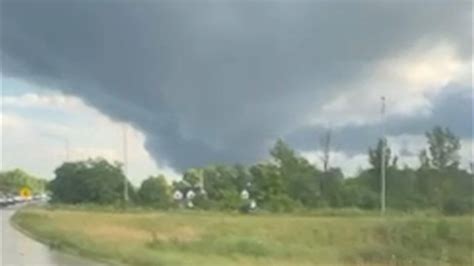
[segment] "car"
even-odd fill
[[[14,196],[13,198],[15,203],[21,203],[25,201],[25,199],[21,196]]]
[[[15,204],[15,200],[13,196],[7,196],[6,200],[7,204],[6,202],[7,207],[8,205],[12,205]]]
[[[7,198],[4,196],[0,196],[0,207],[4,207],[8,205],[7,202]]]

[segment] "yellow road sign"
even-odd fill
[[[32,193],[30,189],[26,187],[23,187],[20,191],[20,196],[23,198],[28,198],[32,196]]]

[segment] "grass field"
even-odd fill
[[[416,215],[388,216],[383,218],[372,215],[316,216],[298,216],[269,214],[247,215],[206,212],[134,212],[126,213],[60,209],[46,209],[37,207],[20,210],[12,219],[15,224],[52,247],[69,251],[75,251],[84,256],[111,260],[128,265],[146,266],[177,265],[208,265],[212,266],[243,265],[394,265],[472,265],[473,247],[472,216],[451,218]]]

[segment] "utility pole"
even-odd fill
[[[124,187],[123,191],[124,205],[129,201],[128,188],[128,183],[127,179],[128,171],[128,147],[127,130],[127,126],[128,125],[124,124],[122,130],[123,128],[123,162],[124,178],[123,183]]]
[[[330,127],[329,126],[327,130],[321,138],[320,140],[322,148],[323,148],[323,153],[321,157],[321,159],[323,163],[323,169],[325,173],[329,170],[330,153],[331,145],[331,135],[332,131]]]
[[[381,160],[381,200],[380,198],[381,204],[381,215],[385,214],[386,204],[386,171],[385,166],[386,168],[385,157],[386,143],[384,119],[385,117],[385,97],[381,97],[382,103],[381,115],[382,131],[382,139]]]

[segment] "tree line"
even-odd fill
[[[392,155],[390,147],[381,140],[372,148],[368,150],[370,167],[359,172],[356,177],[346,178],[340,168],[330,167],[328,156],[323,156],[323,170],[319,168],[300,155],[282,140],[278,140],[270,151],[270,159],[250,166],[237,165],[214,165],[186,170],[181,179],[170,184],[163,175],[148,177],[138,188],[134,188],[126,179],[119,163],[112,164],[103,159],[65,163],[55,170],[56,177],[48,186],[52,194],[52,201],[75,204],[79,203],[120,204],[123,200],[125,182],[128,187],[130,203],[151,208],[166,209],[179,207],[182,201],[175,198],[177,192],[185,198],[192,191],[192,207],[197,209],[228,210],[242,209],[248,200],[242,200],[242,191],[248,193],[250,199],[255,202],[259,209],[275,212],[286,212],[301,209],[332,208],[356,208],[372,210],[380,207],[380,175],[383,153],[386,171],[386,199],[388,208],[406,211],[421,209],[435,209],[450,214],[460,214],[472,212],[473,206],[472,198],[474,177],[473,173],[459,167],[460,160],[459,151],[461,147],[459,139],[447,128],[436,127],[426,134],[428,149],[419,152],[420,167],[398,166],[398,157]]]
[[[23,188],[29,188],[32,192],[36,194],[44,192],[48,181],[30,175],[23,171],[19,169],[15,169],[13,170],[0,172],[0,194],[7,195],[18,195],[20,190]]]

